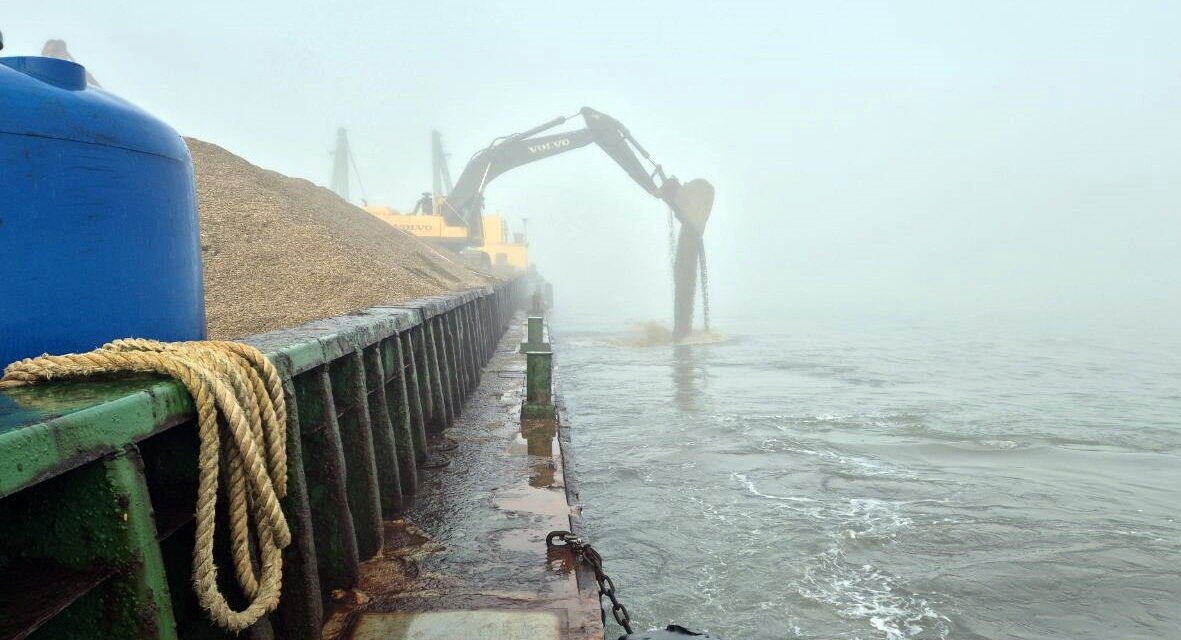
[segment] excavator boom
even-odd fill
[[[713,205],[714,189],[706,180],[693,180],[682,185],[675,176],[666,176],[661,166],[652,161],[649,154],[620,122],[587,106],[579,110],[586,127],[562,133],[546,133],[571,119],[559,117],[525,131],[497,139],[473,156],[446,197],[441,199],[437,210],[451,224],[466,227],[467,239],[475,245],[483,240],[483,191],[493,179],[512,169],[592,144],[599,146],[646,192],[665,201],[681,224],[673,266],[674,284],[674,337],[681,340],[691,331],[698,274],[702,276],[703,314],[708,330],[708,308],[703,233]],[[436,156],[442,153],[436,138]]]
[[[649,154],[620,122],[605,114],[584,106],[579,112],[585,123],[584,128],[567,132],[539,135],[568,121],[568,117],[559,117],[525,131],[498,139],[472,157],[441,206],[442,213],[453,223],[466,226],[472,238],[479,238],[483,230],[480,222],[483,206],[483,193],[489,182],[507,171],[530,163],[593,144],[597,145],[605,152],[638,184],[651,195],[665,200],[680,219],[681,215],[675,196],[679,183],[675,177],[667,177],[660,165],[651,162]],[[642,158],[654,167],[646,170]]]

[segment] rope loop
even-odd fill
[[[277,607],[281,596],[282,549],[291,543],[291,533],[279,502],[287,493],[287,412],[281,378],[272,363],[259,350],[241,343],[222,341],[163,342],[133,338],[117,340],[88,353],[25,359],[8,365],[0,382],[0,389],[29,385],[40,381],[65,380],[144,373],[165,375],[185,385],[196,407],[199,438],[196,538],[193,562],[193,585],[199,601],[216,625],[236,633],[247,628]],[[243,610],[233,610],[218,585],[214,551],[216,502],[222,471],[226,480],[230,543],[236,579],[249,602]]]

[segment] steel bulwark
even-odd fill
[[[204,620],[190,589],[196,444],[192,402],[181,386],[152,376],[110,382],[56,383],[0,392],[0,638],[232,638]],[[281,503],[295,538],[284,552],[284,594],[278,610],[250,630],[250,638],[318,639],[331,592],[356,586],[360,562],[380,552],[383,518],[397,517],[413,499],[426,452],[426,435],[446,428],[478,383],[480,372],[528,288],[524,278],[491,287],[368,309],[348,315],[254,336],[244,341],[266,352],[281,374],[288,403],[288,494]],[[19,605],[21,595],[37,599],[38,606]],[[227,550],[214,549],[223,562]]]

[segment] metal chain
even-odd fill
[[[611,602],[613,619],[629,634],[634,633],[629,614],[625,606],[616,598],[614,582],[604,573],[602,565],[602,557],[591,545],[569,531],[554,531],[547,534],[546,543],[547,547],[570,547],[585,562],[592,568],[599,587],[600,602],[605,595]],[[604,623],[606,619],[605,610],[600,609]],[[555,544],[559,540],[564,544]]]
[[[674,213],[671,207],[668,210],[668,256],[672,285],[674,300],[676,295],[675,278],[676,261],[675,256],[675,247],[676,243]]]
[[[699,250],[700,282],[702,299],[702,303],[704,330],[708,332],[710,329],[710,308],[708,278],[708,273],[704,243],[703,238]]]

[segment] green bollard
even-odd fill
[[[544,317],[532,316],[527,319],[527,341],[520,344],[519,353],[527,353],[531,351],[549,351],[551,347],[545,340],[544,335]]]
[[[552,398],[552,351],[526,351],[526,400],[522,409],[522,417],[527,419],[532,418],[554,418],[556,414]]]

